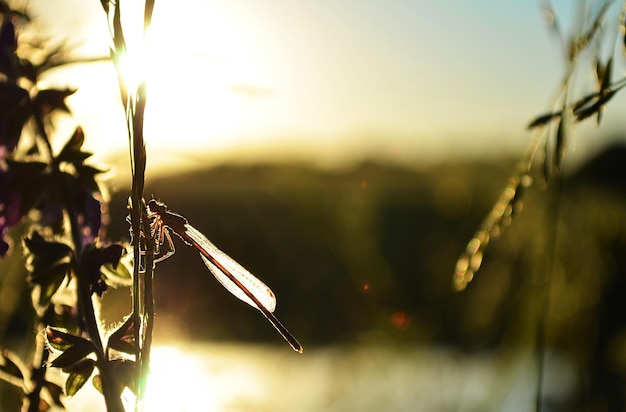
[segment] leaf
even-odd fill
[[[65,383],[65,394],[68,396],[74,396],[84,385],[92,374],[95,367],[95,360],[91,359],[84,359],[71,366],[67,371],[69,374]]]
[[[40,287],[40,293],[38,301],[39,306],[43,306],[47,305],[52,297],[60,287],[64,280],[71,272],[71,265],[68,263],[53,266],[45,275],[40,275],[37,281],[32,283],[39,283]]]
[[[24,367],[21,361],[17,355],[7,349],[2,348],[0,351],[0,378],[5,380],[18,386],[17,382],[23,382],[25,374],[23,370]],[[8,376],[3,376],[6,374]]]
[[[82,127],[78,126],[68,141],[62,149],[61,154],[65,152],[74,151],[79,151],[84,143],[85,139],[84,133]]]
[[[133,393],[136,393],[135,388],[135,362],[123,359],[115,359],[117,360],[110,361],[111,371],[114,377],[114,381],[118,386],[119,392],[123,391],[124,387],[128,387]],[[93,386],[101,393],[103,393],[102,384],[102,380],[100,374],[96,374],[92,380]]]
[[[3,132],[0,136],[0,146],[4,146],[9,153],[13,152],[17,145],[20,138],[23,127],[31,114],[30,105],[30,96],[28,91],[14,84],[7,82],[0,82],[0,114],[1,112],[0,122]],[[0,56],[0,72],[3,72],[3,64]]]
[[[601,95],[598,99],[594,104],[583,109],[579,110],[575,113],[577,121],[581,121],[595,114],[602,109],[605,104],[616,94],[616,90],[609,90]]]
[[[24,243],[29,253],[36,256],[41,260],[47,262],[52,262],[57,261],[69,256],[73,253],[71,248],[67,244],[59,242],[50,242],[46,240],[37,232],[33,231],[30,237],[24,237]]]
[[[126,48],[126,43],[124,37],[121,20],[121,9],[120,2],[116,1],[114,5],[113,28],[113,40],[115,48],[116,54],[124,55]]]
[[[46,114],[57,110],[70,113],[70,108],[65,104],[65,99],[69,96],[75,93],[75,90],[68,89],[62,89],[64,90],[56,89],[50,89],[40,90],[33,99],[33,103],[37,109],[39,113]]]
[[[86,344],[77,344],[69,347],[60,355],[51,362],[50,365],[52,367],[60,368],[67,372],[71,366],[82,360],[84,360],[86,356],[95,351],[95,346],[90,342],[85,340]]]
[[[589,94],[581,98],[573,104],[571,110],[575,113],[579,111],[586,105],[593,100],[595,100],[599,95],[598,91],[593,93]]]
[[[119,56],[115,49],[111,48],[110,51],[111,59],[114,63],[116,69],[117,77],[122,105],[125,109],[128,105],[128,91],[125,82],[122,67],[122,63],[121,65],[120,60],[121,52]]]
[[[145,1],[144,14],[144,33],[148,31],[151,22],[153,11],[155,4],[155,0],[147,0]]]
[[[39,304],[44,305],[48,304],[51,298],[61,285],[66,277],[70,275],[73,267],[73,251],[68,245],[58,242],[48,242],[37,232],[33,232],[30,237],[24,238],[24,244],[29,254],[26,266],[30,273],[28,279],[31,284],[40,286]]]
[[[527,127],[527,129],[532,129],[539,126],[542,126],[555,119],[560,117],[561,113],[562,112],[556,112],[552,113],[548,113],[537,117],[532,121],[531,121]]]
[[[17,74],[15,64],[17,61],[15,54],[17,47],[17,41],[14,24],[11,20],[10,16],[5,15],[0,28],[0,71],[8,77],[11,78],[15,78]]]
[[[46,189],[47,179],[46,170],[48,166],[46,163],[31,161],[24,162],[14,161],[10,159],[4,159],[15,177],[12,183],[12,189],[21,194],[20,211],[23,214],[27,214],[36,204],[41,198]]]
[[[611,57],[608,62],[603,71],[600,87],[600,93],[602,97],[610,92],[612,77],[612,65],[613,57]],[[599,126],[601,121],[602,115],[602,109],[597,110],[597,125]]]
[[[44,387],[49,394],[51,399],[55,405],[61,408],[64,408],[61,398],[63,394],[63,389],[58,385],[52,382],[47,381],[44,383]]]
[[[47,343],[54,349],[63,351],[74,345],[85,346],[90,346],[92,351],[95,350],[93,343],[86,339],[76,335],[71,334],[59,328],[47,326],[45,330]]]
[[[135,354],[135,336],[134,338],[135,325],[133,316],[129,316],[127,320],[108,338],[108,347],[115,350],[130,354]]]
[[[118,264],[117,266],[107,263],[102,268],[104,273],[109,277],[114,276],[124,280],[132,280],[132,274],[128,268],[125,264]]]
[[[612,77],[612,65],[613,57],[611,57],[605,66],[598,61],[596,65],[596,73],[598,85],[598,88],[600,92],[609,90],[611,85]]]
[[[74,165],[77,167],[83,164],[84,160],[92,156],[92,153],[83,151],[81,149],[85,139],[84,133],[81,127],[78,127],[62,149],[56,158],[56,162],[66,162]]]
[[[89,188],[92,193],[100,193],[100,189],[98,183],[95,178],[96,175],[101,174],[107,171],[92,166],[81,164],[76,167],[76,172],[79,180],[85,187]]]
[[[102,381],[100,374],[96,374],[93,378],[92,380],[92,384],[96,390],[102,394],[103,394]]]
[[[128,387],[133,393],[136,393],[135,380],[135,362],[130,360],[122,359],[117,359],[112,361],[112,371],[116,381],[120,386],[120,392],[124,387]]]
[[[562,115],[558,126],[555,145],[554,158],[554,166],[556,171],[560,171],[564,154],[565,143],[566,135],[566,121]]]
[[[103,265],[108,264],[117,265],[125,250],[120,244],[114,244],[101,249],[92,244],[86,246],[81,256],[84,280],[89,284],[90,293],[95,293],[101,296],[107,289],[106,279],[101,269]]]

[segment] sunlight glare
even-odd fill
[[[154,148],[155,154],[179,150],[183,153],[198,149],[227,147],[229,138],[239,135],[263,117],[257,106],[250,104],[250,98],[240,89],[245,86],[257,90],[268,90],[258,63],[253,37],[240,22],[219,9],[203,11],[201,20],[193,16],[185,16],[185,25],[180,25],[173,31],[170,10],[156,7],[151,27],[145,38],[141,30],[130,30],[125,33],[128,46],[127,54],[121,63],[122,76],[131,94],[144,79],[147,85],[148,95],[145,123],[145,134],[149,150]]]
[[[252,365],[238,362],[234,358],[221,356],[212,357],[174,346],[159,346],[153,348],[151,359],[151,369],[145,401],[145,410],[188,411],[206,412],[227,410],[229,406],[238,400],[242,393],[253,398],[261,395],[259,376],[251,370]]]
[[[152,354],[151,369],[145,403],[145,410],[164,410],[173,411],[177,410],[194,411],[194,410],[215,411],[221,410],[216,402],[217,396],[217,382],[210,382],[208,374],[202,369],[197,361],[181,352],[178,348],[170,346],[155,347]]]

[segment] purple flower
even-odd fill
[[[94,242],[94,241],[98,236],[101,225],[102,214],[101,211],[101,204],[91,193],[85,192],[83,202],[80,206],[79,215],[79,223],[81,227],[82,242],[83,246]]]

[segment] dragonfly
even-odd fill
[[[239,299],[260,311],[296,352],[302,353],[303,349],[298,341],[277,318],[274,313],[276,306],[276,297],[270,288],[232,258],[218,248],[199,231],[189,224],[186,218],[169,210],[165,204],[152,198],[147,204],[148,212],[148,217],[151,221],[151,235],[157,243],[157,247],[163,246],[166,242],[169,247],[168,252],[156,258],[155,262],[161,261],[172,255],[175,251],[170,231],[174,233],[188,245],[194,247],[199,253],[206,266],[218,281],[232,294]]]

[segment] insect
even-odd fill
[[[165,259],[174,253],[174,247],[169,231],[173,232],[187,244],[195,248],[199,253],[205,264],[218,281],[234,296],[260,311],[296,352],[302,353],[303,349],[299,342],[282,324],[273,313],[276,306],[276,297],[269,287],[225,253],[219,249],[200,232],[188,223],[187,219],[182,216],[168,210],[166,205],[151,198],[147,205],[148,211],[148,218],[152,219],[151,226],[151,236],[156,240],[158,248],[166,242],[171,250],[154,260],[157,262]]]

